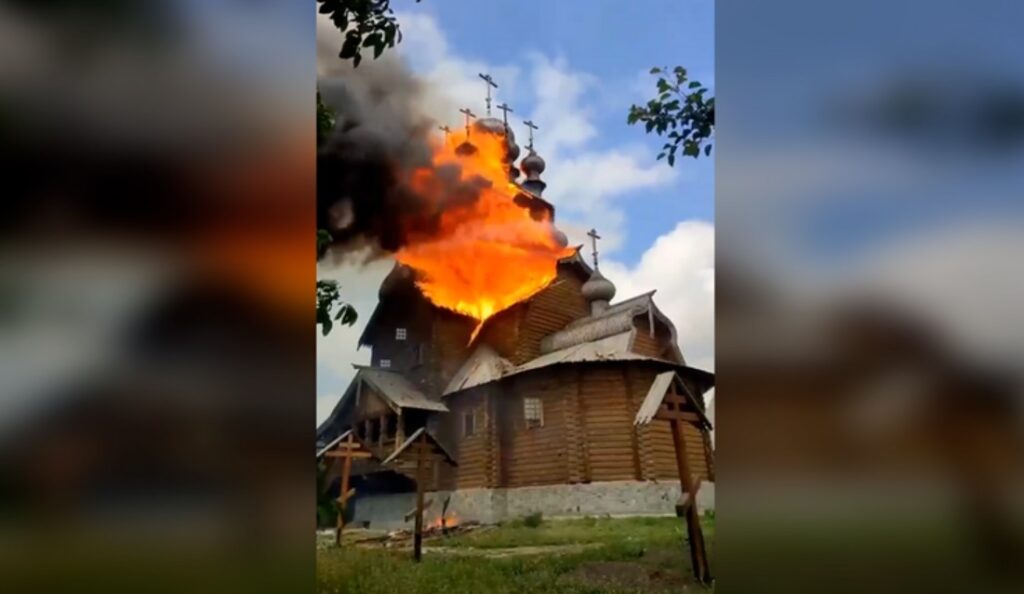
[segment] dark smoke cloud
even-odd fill
[[[411,234],[430,236],[435,231],[442,211],[474,203],[487,180],[461,180],[458,166],[432,167],[429,137],[436,126],[435,120],[420,111],[424,89],[423,84],[395,56],[385,56],[377,60],[364,62],[357,69],[335,57],[329,67],[321,69],[318,85],[323,101],[335,112],[336,126],[318,150],[317,167],[317,228],[329,230],[334,240],[329,256],[332,260],[349,259],[356,253],[372,259],[400,249]],[[426,194],[417,193],[407,183],[409,172],[422,167],[431,167],[430,188]]]

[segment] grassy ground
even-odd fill
[[[601,519],[545,520],[535,528],[518,521],[451,537],[426,540],[423,561],[417,565],[411,561],[409,552],[348,546],[341,549],[327,548],[318,553],[318,593],[382,594],[400,592],[404,594],[521,593],[558,594],[703,591],[693,578],[681,520],[674,518]],[[711,563],[714,559],[714,520],[706,519],[703,525]]]

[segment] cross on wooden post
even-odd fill
[[[508,129],[507,116],[509,112],[514,112],[506,103],[502,103],[497,106],[499,110],[503,111],[503,120],[506,130]]]
[[[427,469],[431,463],[446,462],[453,466],[457,466],[456,462],[428,431],[423,427],[413,433],[400,448],[383,462],[382,466],[396,465],[407,467],[409,463],[414,463],[417,488],[414,531],[413,557],[416,562],[420,561],[422,556],[424,497],[427,479]]]
[[[683,423],[690,423],[703,432],[710,429],[711,425],[694,396],[673,370],[657,375],[636,417],[634,425],[643,425],[654,419],[670,421],[680,483],[685,497],[684,508],[692,567],[696,579],[704,584],[710,584],[712,580],[697,506],[697,488],[689,467],[685,437],[683,433]],[[682,394],[676,387],[677,383],[683,387]]]
[[[458,110],[465,115],[466,125],[465,123],[466,128],[467,140],[470,135],[470,124],[471,118],[476,118],[477,116],[473,114],[471,110],[467,108],[462,109]]]
[[[591,238],[592,244],[592,252],[595,271],[598,269],[598,259],[597,240],[602,238],[597,234],[596,229],[591,229],[586,235]]]
[[[491,87],[497,89],[498,85],[493,80],[489,74],[479,73],[478,76],[485,81],[487,93],[486,96],[486,110],[487,116],[491,116]]]
[[[527,120],[523,122],[528,128],[529,142],[526,148],[531,151],[533,151],[533,131],[539,128],[531,120]]]
[[[349,489],[349,483],[353,459],[368,459],[375,456],[361,441],[356,439],[354,430],[349,430],[325,448],[322,453],[324,457],[343,460],[343,468],[341,478],[341,487],[338,501],[339,509],[336,528],[335,541],[336,546],[341,545],[348,499],[354,494],[354,489]]]
[[[450,132],[451,131],[449,126],[445,125],[437,127],[444,133],[445,145],[446,143],[447,145]]]

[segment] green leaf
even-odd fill
[[[652,67],[650,70],[650,74],[655,75],[653,74],[658,74],[662,72],[662,69],[658,67]]]
[[[675,154],[673,153],[668,155],[667,161],[670,166],[674,166],[675,162]]]
[[[379,43],[383,41],[383,36],[379,33],[376,32],[366,36],[362,43],[362,47],[368,47]]]
[[[701,83],[697,81],[693,81],[689,83],[688,88],[692,89],[697,88],[701,86]]]
[[[705,146],[704,150],[705,156],[709,156],[711,152],[712,148],[713,147],[709,144]]]

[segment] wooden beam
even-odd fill
[[[374,457],[371,453],[357,450],[351,451],[345,450],[347,451],[331,451],[324,454],[325,457],[333,458],[354,459],[364,459]]]
[[[703,425],[701,418],[696,413],[681,411],[659,410],[654,416],[655,419],[667,420],[669,421],[678,420],[691,423],[697,425]]]
[[[706,555],[705,545],[696,502],[697,491],[688,464],[685,438],[683,434],[683,426],[681,420],[672,420],[671,424],[677,464],[682,489],[687,494],[689,501],[686,518],[690,552],[694,575],[700,583],[710,584],[711,576]]]
[[[352,460],[352,455],[343,457],[344,462],[342,475],[340,503],[336,531],[336,546],[341,546],[342,542],[342,534],[345,524],[345,516],[347,509],[347,499],[349,491],[349,478],[351,470]],[[354,432],[350,431],[347,438],[347,446],[351,449],[354,443]]]
[[[413,558],[415,562],[420,562],[422,555],[422,547],[424,503],[424,495],[426,476],[425,472],[426,462],[426,447],[421,447],[418,452],[416,477],[417,485],[416,510]],[[428,444],[426,430],[420,436],[420,445],[425,446]]]

